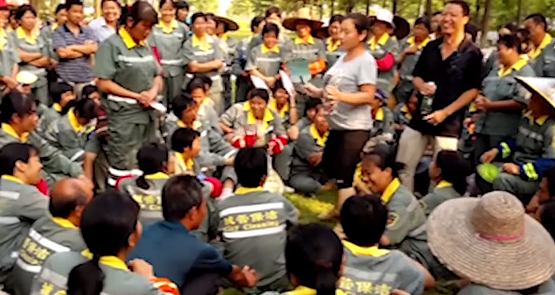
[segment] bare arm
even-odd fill
[[[68,48],[58,48],[56,51],[57,55],[62,59],[73,59],[80,58],[84,56],[84,54],[78,51]]]
[[[480,91],[477,89],[470,89],[463,93],[456,101],[452,103],[444,109],[447,113],[448,117],[449,116],[458,111],[469,104],[476,98]]]
[[[488,110],[499,111],[517,111],[522,110],[526,108],[526,105],[515,100],[506,100],[504,101],[498,101],[490,102],[488,108]]]
[[[256,284],[256,277],[254,277],[254,283],[252,278],[247,277],[246,272],[239,267],[235,265],[233,267],[232,273],[227,277],[230,281],[234,283],[235,286],[244,287],[252,287],[253,283]]]
[[[354,105],[360,105],[369,104],[375,99],[374,94],[375,96],[375,85],[367,84],[369,85],[362,85],[359,92],[355,93],[341,93],[338,100],[347,103]]]
[[[224,63],[220,60],[215,60],[205,63],[200,63],[196,61],[193,61],[189,63],[188,68],[191,73],[206,73],[215,70],[221,69],[224,65]]]
[[[92,181],[94,180],[94,163],[97,157],[97,154],[87,152],[85,155],[83,165],[84,171],[84,175]]]
[[[51,65],[50,60],[50,59],[44,56],[36,60],[34,60],[28,63],[30,64],[37,67],[41,68],[45,68]]]
[[[67,48],[81,53],[84,55],[90,55],[96,53],[96,52],[98,49],[98,45],[95,43],[89,43],[91,44],[77,45],[72,45]]]
[[[225,135],[226,134],[233,133],[234,131],[233,129],[229,127],[222,123],[219,124],[221,128]]]
[[[39,52],[35,53],[31,53],[18,49],[17,52],[22,62],[26,63],[30,63],[43,57],[44,56],[40,53]]]

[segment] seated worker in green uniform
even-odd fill
[[[57,253],[49,257],[43,265],[42,269],[33,282],[30,295],[63,293],[72,294],[81,294],[85,293],[93,295],[107,294],[120,295],[127,294],[160,295],[165,294],[155,287],[151,281],[156,279],[153,273],[152,266],[141,260],[136,260],[126,263],[127,257],[136,246],[141,238],[143,228],[139,220],[140,207],[129,195],[115,191],[111,191],[95,197],[83,210],[80,226],[83,239],[89,251],[81,252],[67,252]]]
[[[8,280],[7,289],[12,290],[14,295],[30,295],[31,286],[35,276],[39,273],[45,260],[55,253],[71,251],[83,252],[87,247],[84,242],[79,229],[82,213],[85,207],[93,198],[92,187],[87,186],[84,182],[74,179],[67,178],[58,182],[53,190],[49,200],[49,209],[50,215],[43,217],[34,223],[24,241],[20,251],[12,273]]]
[[[532,214],[537,213],[538,209],[543,205],[548,202],[552,201],[555,194],[555,165],[546,170],[542,179],[540,183],[540,187],[539,188],[525,208],[527,213]]]
[[[211,79],[205,75],[195,75],[193,79],[189,83],[186,88],[185,93],[190,94],[197,104],[199,108],[198,112],[199,120],[203,122],[206,122],[208,126],[215,130],[222,135],[223,135],[219,122],[219,116],[214,108],[214,104],[210,98],[211,88],[213,84]]]
[[[450,273],[434,258],[426,242],[427,238],[425,228],[426,216],[424,211],[411,191],[402,185],[398,177],[398,172],[400,164],[395,162],[395,153],[393,147],[386,145],[379,145],[371,152],[366,157],[366,161],[363,161],[362,177],[368,182],[371,192],[377,194],[381,195],[381,199],[388,210],[388,217],[386,229],[380,241],[381,246],[397,247],[407,255],[426,267],[435,278],[440,278]]]
[[[223,94],[224,103],[223,110],[227,109],[232,103],[232,81],[231,77],[232,71],[231,67],[234,61],[237,57],[236,55],[239,41],[228,34],[228,32],[236,31],[239,29],[239,25],[234,21],[228,18],[220,16],[216,16],[215,19],[217,23],[215,31],[215,35],[219,40],[226,66],[222,72]]]
[[[45,140],[53,147],[57,149],[71,161],[83,165],[85,153],[85,151],[94,151],[98,152],[100,148],[97,141],[90,139],[91,134],[94,130],[94,125],[98,113],[99,105],[91,99],[83,98],[74,103],[67,113],[62,117],[55,120],[48,128],[44,136]],[[57,173],[50,173],[47,171],[46,179],[51,187],[59,180],[66,177],[70,177],[69,175]]]
[[[389,95],[393,89],[394,85],[396,66],[398,64],[400,56],[400,51],[397,39],[390,35],[391,29],[397,30],[396,23],[400,17],[395,16],[388,10],[381,8],[373,19],[372,30],[373,35],[368,42],[369,51],[375,59],[378,68],[377,89],[383,90],[385,98],[389,98]]]
[[[431,289],[435,287],[435,280],[427,270],[417,262],[411,259],[399,250],[386,250],[379,247],[381,237],[386,229],[388,218],[388,210],[381,202],[379,196],[363,195],[350,198],[345,201],[341,211],[341,223],[347,238],[343,241],[345,256],[345,270],[338,284],[338,288],[347,294],[365,294],[369,285],[384,290],[390,290],[397,289],[405,291],[410,294],[422,294],[425,289]]]
[[[17,53],[20,59],[20,71],[26,71],[37,75],[38,79],[32,86],[32,91],[35,98],[42,104],[49,106],[51,103],[48,93],[47,68],[51,66],[51,59],[49,55],[47,43],[35,32],[38,13],[31,5],[21,5],[17,10],[15,16],[16,21],[19,23],[19,27],[11,34],[12,39],[17,47]]]
[[[548,168],[555,165],[555,145],[553,139],[555,124],[555,103],[552,95],[555,79],[549,78],[520,78],[515,79],[531,93],[526,113],[521,117],[516,138],[502,142],[496,147],[484,153],[481,157],[482,163],[487,164],[491,163],[500,168],[499,172],[490,177],[483,174],[484,168],[478,167],[477,183],[483,183],[482,191],[487,193],[490,189],[511,192],[526,204],[538,189],[543,173]],[[491,186],[487,184],[491,181]]]
[[[389,108],[385,105],[387,101],[387,97],[381,89],[377,89],[375,94],[375,98],[371,103],[371,114],[373,121],[373,125],[370,131],[370,138],[363,148],[363,152],[368,153],[378,144],[385,144],[393,142],[395,133],[394,126],[394,119],[393,114]]]
[[[173,113],[166,119],[166,129],[168,133],[168,139],[172,136],[174,131],[179,128],[190,128],[199,132],[201,144],[198,160],[201,170],[207,174],[215,173],[220,174],[220,178],[223,183],[223,195],[228,195],[232,193],[237,182],[237,177],[232,167],[234,162],[234,157],[237,151],[220,133],[210,126],[208,122],[200,120],[198,113],[198,105],[188,94],[183,94],[174,100],[172,108]]]
[[[286,236],[288,227],[298,222],[298,216],[297,209],[285,198],[281,195],[264,190],[263,188],[268,172],[268,159],[266,151],[262,148],[246,148],[239,151],[236,158],[235,167],[240,186],[233,195],[222,200],[218,203],[219,219],[219,232],[224,248],[224,255],[230,262],[240,267],[249,266],[257,271],[258,281],[256,288],[256,293],[272,290],[277,291],[286,291],[290,284],[286,272],[284,254]]]
[[[555,271],[555,261],[546,257],[555,257],[555,249],[552,236],[541,224],[525,213],[522,203],[513,195],[507,192],[495,191],[478,198],[466,197],[449,200],[434,210],[428,219],[427,226],[430,247],[441,262],[465,282],[457,295],[494,295],[533,294],[555,294],[555,283],[552,278]]]
[[[444,150],[437,154],[429,169],[430,178],[436,185],[433,191],[428,194],[421,199],[420,203],[424,210],[427,216],[438,206],[445,201],[463,196],[465,194],[467,186],[467,176],[470,175],[471,171],[470,163],[466,160],[460,152]]]
[[[0,249],[0,282],[3,283],[12,270],[20,249],[30,228],[34,222],[48,215],[48,199],[35,187],[41,179],[42,166],[36,149],[28,144],[14,142],[6,145],[0,149],[0,205]]]
[[[425,46],[431,41],[429,37],[431,29],[430,20],[426,17],[420,17],[415,21],[413,31],[413,36],[402,42],[400,46],[400,52],[401,52],[398,63],[400,66],[397,74],[399,81],[396,86],[395,95],[397,103],[407,103],[414,90],[412,82],[413,78],[412,73],[421,54]]]
[[[521,44],[517,37],[510,35],[501,36],[497,43],[500,67],[493,68],[484,80],[482,94],[475,99],[474,104],[479,112],[478,119],[475,124],[476,141],[475,148],[476,157],[480,157],[485,152],[500,144],[500,143],[513,137],[517,132],[520,120],[522,116],[522,112],[526,107],[528,93],[515,81],[515,77],[533,77],[535,74],[532,68],[524,57],[522,57]],[[471,107],[471,111],[475,110]]]
[[[407,103],[399,103],[396,107],[394,111],[394,121],[395,125],[394,126],[396,133],[396,138],[399,138],[401,133],[410,122],[414,114],[416,114],[418,107],[418,99],[417,92],[413,91],[411,95],[407,101]]]
[[[291,170],[289,182],[290,186],[300,193],[310,195],[331,190],[333,187],[333,183],[328,181],[322,163],[322,158],[324,149],[329,133],[329,125],[325,115],[324,107],[321,104],[317,109],[317,113],[313,120],[313,124],[304,128],[301,132],[298,139],[295,143],[294,150],[292,157]]]
[[[96,55],[94,71],[94,75],[98,80],[97,85],[104,95],[102,101],[109,123],[108,134],[109,138],[106,149],[108,161],[110,166],[108,184],[113,187],[119,177],[131,174],[131,170],[136,167],[135,156],[138,150],[145,144],[157,140],[157,127],[155,113],[151,105],[156,102],[158,95],[163,89],[163,80],[160,69],[151,49],[145,42],[157,20],[157,14],[153,7],[147,2],[137,1],[130,9],[126,23],[121,28],[118,33],[111,36],[102,43]]]
[[[278,44],[278,38],[280,31],[279,27],[276,24],[268,23],[264,25],[262,33],[263,43],[255,47],[250,52],[246,64],[245,69],[251,76],[259,78],[263,80],[269,88],[273,88],[275,84],[280,78],[279,71],[281,68],[284,61],[284,51]]]
[[[141,223],[146,226],[158,221],[163,220],[161,204],[161,193],[163,187],[172,173],[173,163],[171,163],[170,151],[165,144],[158,143],[149,143],[142,147],[137,154],[137,159],[139,167],[142,173],[141,176],[132,176],[125,178],[120,178],[116,186],[117,190],[123,193],[127,193],[141,206],[140,219]]]
[[[52,173],[58,173],[75,177],[79,177],[84,178],[82,165],[72,161],[61,152],[48,143],[48,142],[35,132],[38,124],[37,107],[36,101],[30,96],[24,95],[16,91],[12,91],[8,95],[4,96],[0,105],[0,122],[2,122],[0,130],[0,147],[12,142],[29,143],[37,148],[41,161],[45,168],[45,172]]]
[[[164,89],[162,94],[163,98],[163,102],[165,106],[169,106],[172,99],[180,94],[184,79],[184,69],[183,48],[184,42],[189,38],[189,32],[186,25],[176,20],[176,3],[172,0],[162,0],[159,4],[160,12],[161,16],[157,25],[153,28],[149,38],[149,45],[157,50],[159,60],[164,72]]]
[[[287,129],[287,133],[290,141],[296,141],[299,136],[301,131],[306,127],[311,125],[319,109],[322,104],[322,100],[318,99],[310,98],[305,102],[305,109],[302,117],[300,117],[297,123]]]
[[[193,35],[185,42],[183,51],[185,63],[187,67],[187,72],[184,87],[185,89],[193,75],[200,74],[206,75],[212,79],[213,83],[210,93],[210,98],[218,114],[224,113],[223,96],[223,84],[220,72],[225,66],[225,58],[217,39],[207,34],[207,20],[205,14],[198,12],[192,15],[191,19]]]
[[[273,97],[269,101],[268,106],[270,109],[279,114],[282,120],[283,125],[286,130],[297,123],[299,119],[298,115],[298,111],[296,107],[296,103],[295,96],[291,96],[288,90],[284,86],[281,79],[275,82],[273,89],[272,87]]]
[[[62,81],[52,83],[50,90],[50,95],[52,99],[53,103],[51,107],[49,107],[43,104],[38,104],[37,108],[39,119],[39,125],[37,129],[38,133],[43,135],[46,131],[52,122],[59,118],[63,115],[67,113],[71,105],[71,102],[75,100],[76,98],[74,91],[72,86],[67,83]]]
[[[288,140],[280,115],[268,107],[269,95],[267,90],[263,89],[253,89],[249,93],[247,102],[235,104],[222,115],[220,119],[220,125],[225,133],[229,133],[228,139],[236,148],[253,147],[266,147],[268,151],[269,155],[273,156],[276,172],[286,181],[289,177],[289,169],[290,157],[292,153],[292,148],[287,145]]]

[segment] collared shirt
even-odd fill
[[[451,199],[461,197],[461,195],[453,188],[453,184],[443,180],[437,184],[433,191],[429,193],[424,197],[420,200],[420,204],[424,210],[427,217],[438,206],[444,202]]]
[[[104,17],[100,17],[100,18],[94,20],[89,23],[89,27],[91,28],[94,33],[96,37],[96,39],[99,44],[103,42],[107,39],[112,35],[116,33],[116,30],[110,26],[108,26]]]
[[[291,175],[312,175],[314,171],[317,171],[324,175],[322,166],[314,167],[310,164],[308,160],[314,153],[323,152],[329,135],[329,131],[327,131],[321,136],[315,125],[311,124],[301,129],[299,136],[294,146],[294,150],[291,162]]]
[[[20,27],[11,33],[12,38],[15,42],[16,46],[21,50],[28,53],[39,53],[46,57],[49,57],[48,51],[48,47],[44,40],[34,33],[27,35],[23,28]],[[40,78],[34,83],[33,82],[33,87],[38,87],[45,86],[47,83],[46,77],[47,73],[45,68],[40,68],[32,65],[28,63],[20,62],[20,71],[26,71],[35,74]]]
[[[92,81],[93,79],[90,56],[85,56],[75,59],[60,59],[59,64],[56,71],[62,80],[71,83],[87,83]],[[80,27],[80,32],[76,35],[70,30],[67,25],[60,27],[54,32],[53,41],[53,50],[55,51],[60,48],[65,48],[72,45],[84,45],[86,41],[92,41],[96,42],[96,37],[89,27]]]
[[[277,45],[272,48],[268,48],[263,44],[262,44],[254,48],[253,48],[248,56],[247,62],[245,68],[246,71],[258,70],[262,75],[269,77],[273,77],[277,75],[284,61],[283,50]]]
[[[339,58],[341,55],[345,54],[345,50],[341,47],[341,43],[339,40],[334,42],[331,37],[327,39],[326,44],[326,54],[327,68],[331,68]]]
[[[140,216],[140,220],[143,225],[146,226],[159,221],[163,220],[161,202],[161,197],[162,189],[169,178],[167,174],[160,172],[144,176],[144,181],[150,186],[146,189],[142,188],[137,185],[137,177],[132,177],[123,180],[119,183],[118,188],[119,191],[128,193],[141,207]]]
[[[184,64],[187,65],[194,61],[201,64],[217,60],[225,61],[225,55],[219,43],[219,42],[223,42],[216,38],[206,35],[204,37],[200,38],[194,35],[184,43],[183,48]],[[212,79],[213,83],[211,90],[213,92],[219,92],[223,91],[223,86],[220,73],[217,69],[203,74],[208,76]]]
[[[183,225],[177,222],[161,221],[146,227],[139,243],[130,256],[129,261],[138,258],[143,259],[152,265],[157,276],[167,278],[173,282],[179,287],[183,294],[183,289],[198,276],[214,274],[214,281],[206,281],[207,287],[217,292],[217,282],[221,276],[226,276],[232,273],[232,265],[226,260],[210,245],[200,240],[189,232]]]
[[[478,47],[469,41],[463,41],[455,52],[444,60],[441,53],[441,49],[443,45],[443,38],[430,42],[423,50],[413,72],[413,77],[419,77],[426,82],[434,82],[437,86],[432,105],[432,112],[443,109],[455,101],[465,92],[472,89],[481,89],[481,79],[482,55]],[[446,118],[444,122],[435,127],[424,120],[420,112],[416,113],[411,122],[410,127],[424,134],[453,137],[460,137],[463,116],[466,108],[464,108]],[[419,95],[419,109],[422,102],[422,95]]]
[[[0,76],[12,76],[12,72],[14,65],[19,64],[20,60],[15,42],[10,34],[7,33],[4,29],[0,28]]]
[[[553,39],[551,35],[550,34],[546,34],[539,46],[533,46],[533,47],[528,54],[531,60],[534,60],[539,57],[544,49],[551,43]]]
[[[167,27],[161,20],[153,29],[149,39],[149,46],[156,47],[160,56],[160,62],[164,70],[165,76],[173,77],[184,74],[184,65],[183,46],[188,37],[189,33],[185,25],[175,20],[168,25]]]
[[[291,60],[298,58],[303,58],[308,60],[309,64],[316,62],[319,60],[326,60],[326,48],[322,40],[316,39],[310,36],[305,40],[298,37],[294,39],[287,42],[284,46],[285,53],[284,55],[286,61]]]

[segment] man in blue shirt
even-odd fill
[[[210,295],[218,293],[221,277],[227,278],[230,282],[239,287],[252,287],[256,285],[257,281],[256,273],[247,266],[242,269],[225,260],[216,250],[190,233],[201,225],[207,214],[207,206],[201,190],[202,186],[195,176],[179,175],[168,180],[162,191],[162,210],[165,221],[158,222],[146,228],[140,241],[129,259],[141,258],[152,265],[157,276],[170,279],[179,287],[181,294]]]

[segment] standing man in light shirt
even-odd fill
[[[119,22],[119,19],[121,15],[121,6],[118,0],[102,0],[101,4],[101,8],[103,17],[94,20],[88,25],[93,31],[97,39],[98,43],[101,43],[117,31]]]

